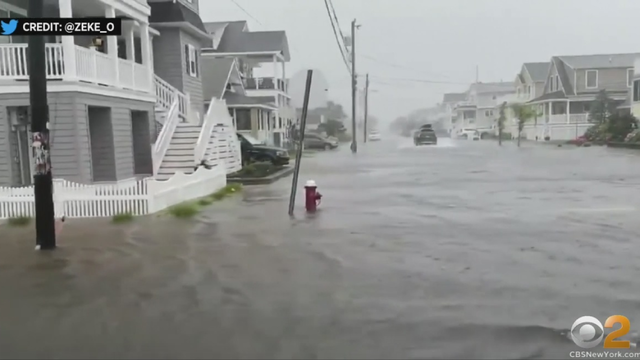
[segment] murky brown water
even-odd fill
[[[246,189],[244,195],[218,203],[191,221],[158,216],[136,220],[135,224],[116,226],[105,220],[69,220],[60,239],[61,248],[51,253],[33,252],[33,229],[0,228],[0,358],[155,358],[159,359],[230,358],[567,358],[576,347],[565,334],[577,316],[590,315],[603,319],[617,313],[630,318],[633,331],[640,327],[638,292],[640,265],[636,242],[640,236],[639,207],[640,154],[599,148],[575,149],[527,145],[523,149],[499,148],[493,143],[473,142],[418,148],[386,139],[360,147],[360,153],[353,157],[346,149],[305,159],[301,182],[313,177],[325,196],[319,214],[291,219],[286,216],[289,178],[269,186]]]

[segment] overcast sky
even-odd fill
[[[371,73],[371,112],[386,122],[418,108],[429,107],[440,101],[444,92],[464,91],[467,84],[475,80],[477,65],[480,81],[512,81],[524,62],[548,61],[552,55],[640,52],[640,33],[636,25],[640,19],[640,0],[333,0],[344,35],[350,32],[350,21],[356,17],[361,26],[356,39],[357,73]],[[321,70],[329,85],[329,97],[350,109],[350,80],[333,35],[323,0],[234,0],[256,19],[251,18],[230,0],[201,0],[201,18],[206,21],[247,20],[251,30],[286,30],[293,60],[287,65],[287,75],[310,68]],[[407,78],[448,83],[413,82],[402,80]]]

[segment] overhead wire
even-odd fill
[[[325,5],[327,12],[337,45],[339,49],[342,59],[347,69],[348,73],[352,75],[351,69],[346,53],[346,47],[343,42],[345,37],[340,38],[342,33],[340,30],[336,30],[337,26],[339,28],[339,23],[337,23],[337,17],[332,16],[332,5],[330,5],[330,0],[324,0]]]

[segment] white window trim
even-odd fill
[[[599,75],[598,70],[586,70],[585,73],[585,88],[588,89],[597,89],[598,87],[599,79]],[[590,87],[589,85],[588,87],[588,83],[589,73],[591,72],[595,72],[596,76],[595,86]]]
[[[629,68],[628,70],[627,68],[627,84],[629,88],[632,88],[633,86],[634,81],[633,80],[634,74],[634,70],[633,68]]]
[[[197,51],[197,50],[193,45],[189,44],[187,44],[188,50],[188,57],[187,61],[188,65],[187,74],[193,77],[197,77],[198,73],[196,57],[198,56]]]
[[[559,75],[556,75],[555,78],[556,90],[554,91],[559,91],[560,89],[560,80]]]
[[[554,92],[555,90],[555,76],[551,76],[550,79],[549,90],[550,92]]]

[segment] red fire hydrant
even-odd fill
[[[317,190],[317,186],[314,180],[308,180],[305,185],[305,191],[306,197],[305,195],[306,202],[305,200],[305,205],[307,212],[314,212],[317,210],[317,206],[320,204],[322,196]]]

